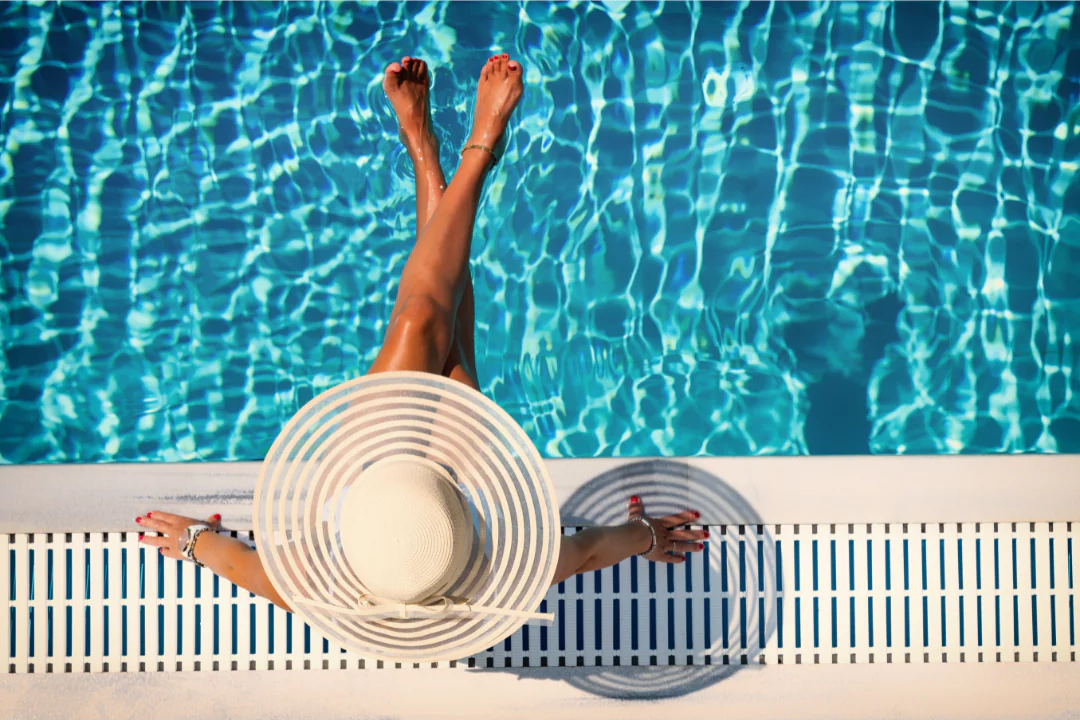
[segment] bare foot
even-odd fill
[[[519,63],[511,60],[506,53],[490,58],[483,68],[478,86],[473,129],[467,144],[479,144],[493,149],[501,155],[501,144],[509,120],[523,92],[523,70]]]
[[[438,145],[431,127],[429,96],[430,76],[426,63],[420,59],[406,56],[400,63],[391,63],[385,71],[383,87],[399,120],[399,134],[415,164],[431,160],[438,161]]]

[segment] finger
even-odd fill
[[[704,549],[704,544],[695,542],[675,542],[673,552],[677,554],[682,554],[694,552],[699,552]]]
[[[145,517],[165,522],[166,523],[182,523],[192,520],[189,518],[155,510],[147,513]]]
[[[657,562],[672,564],[680,564],[685,562],[685,556],[681,555],[676,555],[663,554],[653,559]]]
[[[642,516],[644,515],[644,505],[639,496],[634,495],[630,498],[629,511],[629,517],[632,518]]]
[[[704,530],[669,530],[668,535],[671,539],[685,541],[694,541],[706,539],[710,536],[709,532]]]
[[[144,528],[160,532],[170,531],[175,527],[174,523],[166,521],[159,513],[154,513],[152,517],[149,513],[147,515],[136,518],[137,524]]]
[[[221,522],[221,514],[214,514],[207,519],[207,524],[215,531],[219,529]]]
[[[139,542],[142,544],[158,548],[167,548],[171,546],[170,539],[167,535],[144,535],[139,536]]]
[[[700,518],[700,513],[695,511],[686,511],[686,512],[670,515],[660,519],[660,523],[665,527],[673,527],[688,524]]]

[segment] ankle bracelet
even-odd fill
[[[484,145],[478,144],[471,144],[462,148],[461,155],[464,155],[464,152],[470,149],[480,149],[485,151],[493,157],[493,164],[497,163],[499,159],[494,150]]]

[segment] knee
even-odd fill
[[[453,336],[453,311],[443,307],[428,295],[413,295],[404,302],[393,322],[393,332],[424,343],[436,354],[444,357],[449,351]]]

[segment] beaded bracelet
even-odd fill
[[[638,516],[631,519],[631,521],[637,521],[646,525],[651,533],[651,543],[649,548],[645,551],[637,554],[640,556],[646,556],[654,550],[656,546],[656,533],[652,522],[644,516]]]

